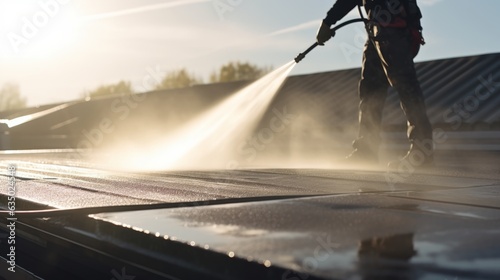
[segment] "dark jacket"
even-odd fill
[[[323,21],[328,25],[332,25],[343,18],[346,15],[354,8],[359,5],[363,5],[370,21],[374,21],[383,26],[403,27],[401,25],[420,28],[420,19],[422,16],[417,4],[417,0],[338,0],[328,12],[326,17]]]

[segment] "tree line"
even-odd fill
[[[257,65],[246,62],[237,62],[229,62],[221,66],[219,69],[212,72],[209,77],[208,83],[217,83],[257,79],[270,72],[273,67],[261,67]],[[155,90],[159,90],[183,88],[205,83],[203,79],[190,72],[185,68],[171,71],[166,73],[160,83],[156,86]],[[11,83],[7,83],[0,90],[0,111],[19,109],[26,107],[27,103],[26,98],[22,96],[18,85]],[[130,81],[120,81],[113,84],[102,85],[92,90],[83,92],[82,97],[87,98],[99,97],[120,94],[133,94],[135,92]]]
[[[257,79],[268,73],[272,70],[272,67],[262,67],[246,62],[229,62],[210,74],[209,83],[217,83]],[[164,76],[160,83],[156,85],[155,90],[159,90],[183,88],[206,83],[202,79],[190,72],[185,68],[171,71]],[[120,81],[116,83],[99,86],[99,87],[90,91],[84,92],[84,97],[97,97],[120,94],[131,94],[135,93],[131,84],[129,81]]]
[[[0,111],[12,110],[19,109],[26,107],[27,102],[26,98],[21,95],[20,90],[18,85],[13,83],[6,83],[0,90]]]

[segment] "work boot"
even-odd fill
[[[434,160],[433,151],[426,151],[416,148],[412,144],[412,146],[406,155],[402,158],[398,160],[392,161],[388,163],[388,168],[394,170],[417,170],[428,169],[434,167]]]
[[[354,149],[354,150],[351,154],[346,157],[344,162],[349,165],[356,166],[377,165],[378,163],[378,155],[372,151],[368,150]]]

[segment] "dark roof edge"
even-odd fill
[[[449,60],[462,59],[479,58],[489,56],[500,56],[500,52],[497,52],[493,53],[485,53],[473,55],[458,56],[454,57],[449,57],[436,59],[432,59],[420,61],[415,62],[416,65],[424,63],[435,62],[439,62]],[[336,72],[346,72],[354,70],[359,69],[362,67],[360,66],[358,67],[348,68],[335,70],[319,72],[314,72],[301,74],[293,75],[289,76],[289,78],[295,77],[299,77],[312,75],[316,75],[329,73]]]

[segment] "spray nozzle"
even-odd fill
[[[306,55],[316,47],[320,44],[317,43],[315,43],[306,50],[302,53],[301,53],[294,59],[296,63],[298,63],[304,58],[305,58]]]
[[[304,59],[306,55],[305,53],[301,53],[294,59],[296,63],[298,63],[303,59]]]

